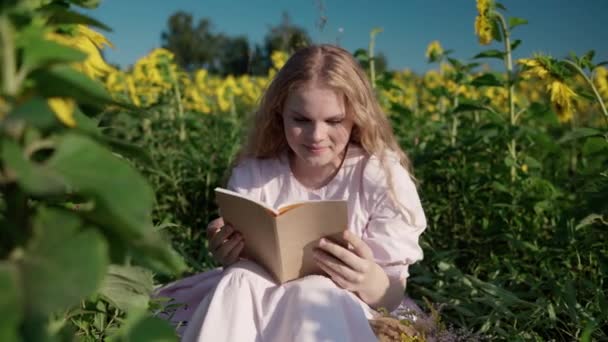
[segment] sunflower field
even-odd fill
[[[274,51],[268,75],[219,77],[204,70],[181,70],[170,51],[156,48],[128,69],[118,69],[106,63],[101,52],[113,44],[102,34],[111,28],[78,10],[97,7],[94,0],[41,0],[37,1],[5,1],[0,4],[0,278],[0,341],[177,341],[173,328],[155,316],[163,302],[149,297],[155,286],[216,266],[208,254],[204,228],[217,214],[212,189],[223,184],[260,95],[289,56],[287,51]],[[418,334],[403,341],[450,340],[583,341],[608,340],[608,62],[595,61],[594,51],[561,59],[539,54],[515,61],[511,56],[518,47],[517,26],[531,23],[522,18],[507,17],[504,5],[486,0],[476,0],[478,16],[472,20],[481,50],[472,59],[459,59],[437,41],[430,42],[425,57],[436,67],[421,75],[408,70],[375,72],[372,31],[370,47],[353,53],[366,70],[403,149],[411,156],[429,226],[422,238],[425,259],[411,268],[407,294],[434,318],[433,328],[416,327]],[[483,62],[501,60],[503,67],[493,71]]]

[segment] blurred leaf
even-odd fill
[[[499,80],[496,76],[496,75],[490,73],[486,73],[479,76],[472,80],[471,85],[476,87],[487,86],[503,86],[503,82]]]
[[[486,111],[490,109],[485,105],[481,103],[469,102],[471,103],[459,103],[457,107],[452,110],[452,113],[456,113],[470,111],[474,111],[479,110]]]
[[[56,151],[47,164],[49,168],[60,174],[76,192],[85,196],[89,196],[95,200],[95,209],[90,215],[98,224],[112,229],[118,234],[127,239],[137,238],[151,230],[150,214],[152,210],[153,198],[153,191],[143,177],[124,160],[118,158],[101,146],[88,138],[73,134],[67,134],[59,140]]]
[[[7,170],[15,177],[17,182],[25,191],[38,196],[62,193],[66,185],[66,181],[57,173],[42,166],[40,166],[26,159],[23,151],[18,144],[11,140],[5,139],[2,145],[2,159],[6,164]]]
[[[518,39],[514,40],[511,44],[511,51],[514,51],[522,42],[522,40],[521,39]]]
[[[574,140],[578,140],[584,138],[603,136],[603,132],[599,130],[594,128],[580,127],[568,132],[561,137],[558,142],[561,144]]]
[[[478,54],[473,57],[474,59],[485,58],[496,58],[502,60],[504,59],[505,53],[501,51],[494,49],[490,50],[485,50]]]
[[[32,77],[36,84],[37,88],[44,97],[71,97],[80,102],[92,105],[103,105],[115,102],[105,88],[101,83],[92,79],[68,66],[62,66],[58,65],[46,69],[38,70],[32,73]]]
[[[30,37],[25,45],[23,49],[23,66],[29,70],[33,70],[37,68],[46,66],[55,63],[71,63],[83,61],[87,56],[84,52],[52,41],[46,40],[40,37]]]
[[[47,163],[48,167],[63,177],[76,194],[91,198],[94,202],[93,210],[82,212],[86,218],[117,235],[135,249],[136,257],[143,253],[142,262],[153,267],[160,272],[167,273],[180,272],[184,267],[183,262],[169,246],[166,242],[161,239],[153,229],[151,218],[154,194],[149,184],[127,161],[117,157],[89,138],[73,134],[67,134],[59,140],[56,151]],[[113,245],[120,241],[112,241]]]
[[[36,217],[34,238],[28,246],[24,257],[20,264],[22,286],[25,290],[28,312],[32,314],[38,314],[45,315],[75,304],[83,298],[93,293],[100,285],[108,265],[107,245],[102,236],[96,231],[91,229],[79,230],[80,222],[77,216],[67,212],[56,210],[40,208]]]
[[[509,21],[509,30],[513,30],[516,27],[520,25],[528,24],[528,21],[522,18],[516,17],[510,17],[508,21]]]
[[[507,11],[507,9],[502,3],[496,2],[495,3],[496,8],[500,9],[504,11]]]
[[[110,342],[123,342],[138,341],[165,342],[178,341],[178,338],[174,329],[166,320],[162,320],[158,318],[150,317],[146,316],[145,311],[136,311],[129,313],[125,322],[116,333],[107,340]]]
[[[605,138],[601,137],[591,137],[586,139],[582,148],[582,152],[583,156],[587,157],[591,157],[597,155],[604,155],[604,156],[608,155],[608,142]]]
[[[84,8],[93,9],[98,7],[100,3],[101,0],[66,0],[69,1],[71,3]]]
[[[49,24],[53,25],[76,24],[80,24],[99,28],[106,31],[111,32],[112,30],[110,27],[95,19],[81,13],[76,12],[56,4],[53,3],[48,5],[41,8],[41,12],[45,13],[50,14]]]
[[[134,266],[110,265],[99,292],[100,295],[115,307],[123,311],[128,312],[134,309],[146,310],[148,307],[150,294],[153,290],[153,277],[151,272],[140,267]]]
[[[0,293],[3,293],[0,297],[0,315],[2,318],[0,321],[0,341],[18,341],[20,323],[23,318],[23,306],[22,301],[23,299],[22,288],[19,284],[18,274],[16,268],[11,264],[5,261],[0,261]]]
[[[493,39],[497,41],[498,42],[502,42],[503,38],[502,37],[502,30],[501,28],[497,17],[491,17],[492,33]]]
[[[37,96],[35,96],[20,104],[9,113],[6,120],[24,120],[27,124],[42,130],[50,130],[48,129],[59,127],[56,116],[47,103],[47,99]]]
[[[592,225],[596,223],[601,223],[608,226],[608,218],[605,219],[603,215],[597,214],[590,214],[583,219],[576,225],[575,230],[579,230],[585,227]]]

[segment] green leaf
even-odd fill
[[[502,37],[502,30],[496,17],[491,17],[492,33],[493,39],[497,41],[498,42],[502,42],[503,38]]]
[[[473,57],[474,59],[485,58],[496,58],[502,60],[504,59],[505,53],[501,51],[494,49],[490,50],[483,51]]]
[[[102,84],[99,82],[90,78],[68,66],[58,65],[46,69],[38,70],[32,73],[32,79],[36,82],[36,87],[43,96],[48,97],[71,97],[79,102],[92,105],[103,105],[115,102]]]
[[[95,19],[85,15],[65,8],[55,4],[51,4],[44,7],[43,10],[44,11],[51,14],[49,20],[49,24],[53,25],[76,24],[81,24],[89,26],[95,27],[111,32],[112,30],[110,27]]]
[[[83,61],[87,56],[87,54],[79,50],[51,41],[40,38],[33,38],[28,40],[23,49],[23,66],[30,70],[46,66],[55,63],[71,63]]]
[[[147,310],[149,303],[149,297],[153,290],[153,276],[151,272],[140,267],[134,266],[111,265],[100,289],[99,294],[114,306],[123,311],[128,312],[134,309]]]
[[[600,223],[604,225],[608,226],[608,218],[605,219],[603,215],[597,214],[594,213],[589,215],[584,218],[576,225],[575,230],[579,230],[585,227],[587,227],[592,225],[596,223]]]
[[[88,138],[73,134],[68,134],[60,139],[55,153],[47,163],[48,167],[63,177],[75,192],[93,199],[95,203],[95,209],[87,215],[104,228],[110,229],[127,240],[139,238],[152,229],[151,216],[154,194],[150,186],[142,176],[130,165],[124,160],[120,159],[100,145]]]
[[[605,138],[601,137],[591,137],[586,139],[583,146],[581,150],[584,157],[593,157],[594,155],[599,156],[604,156],[608,155],[608,142]]]
[[[57,173],[36,164],[26,159],[23,151],[17,143],[8,139],[4,139],[2,146],[2,160],[5,162],[8,173],[16,178],[17,183],[26,191],[32,194],[40,196],[62,193],[66,185],[66,181]]]
[[[461,103],[451,112],[454,113],[481,110],[486,111],[488,110],[487,106],[486,106],[481,103],[476,103],[472,102],[470,103]]]
[[[522,42],[522,40],[521,39],[518,39],[514,40],[511,44],[511,51],[514,51]]]
[[[23,316],[23,298],[22,289],[19,284],[17,270],[14,265],[0,260],[0,294],[0,315],[2,318],[0,321],[0,341],[19,341],[18,335],[19,326]]]
[[[20,104],[9,113],[6,119],[10,121],[16,120],[14,121],[22,120],[32,126],[44,131],[59,127],[60,126],[55,114],[48,105],[47,99],[39,96],[34,96],[34,97]]]
[[[109,342],[149,341],[154,342],[168,342],[177,341],[178,338],[174,329],[167,321],[147,316],[144,311],[131,312],[124,323],[117,332],[116,334],[110,337]]]
[[[496,8],[498,8],[504,11],[507,11],[507,9],[502,3],[496,2],[495,3]]]
[[[508,21],[509,21],[509,30],[513,30],[516,27],[520,25],[528,24],[528,21],[525,19],[517,17],[510,17]]]
[[[568,132],[563,136],[559,139],[558,143],[562,144],[573,140],[577,140],[585,138],[603,136],[603,132],[599,130],[594,128],[580,127]]]
[[[22,284],[25,293],[27,312],[31,315],[45,315],[76,304],[80,300],[94,292],[100,286],[108,264],[107,245],[102,236],[94,230],[89,229],[79,230],[80,222],[79,218],[73,214],[63,211],[41,208],[38,212],[34,226],[34,237],[27,249],[24,257],[20,264]]]
[[[503,82],[496,77],[496,75],[488,73],[486,73],[477,77],[471,81],[471,85],[476,87],[487,86],[503,86]]]
[[[71,3],[84,8],[93,9],[98,7],[100,3],[100,0],[67,0]]]

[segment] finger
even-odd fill
[[[215,252],[216,257],[218,261],[223,262],[224,262],[227,257],[230,253],[237,245],[242,239],[241,237],[237,237],[235,236],[228,240],[218,248]]]
[[[225,266],[228,266],[234,263],[239,259],[240,255],[244,248],[244,240],[241,239],[236,245],[228,254],[226,257],[225,262]]]
[[[318,247],[342,262],[354,270],[358,272],[362,272],[366,270],[362,266],[361,258],[353,252],[325,238],[321,238],[318,244]]]
[[[352,291],[355,287],[340,275],[338,274],[333,270],[322,263],[319,263],[319,265],[322,270],[327,273],[334,283],[340,287],[344,289]]]
[[[373,253],[370,247],[358,236],[349,230],[345,230],[342,236],[352,247],[352,251],[357,255],[362,258],[368,260],[373,260]]]
[[[209,244],[212,251],[218,249],[224,242],[230,238],[235,231],[230,225],[225,225],[212,237]]]
[[[221,229],[224,225],[224,221],[222,217],[219,217],[219,218],[212,220],[208,225],[206,229],[206,231],[208,239],[211,239],[215,233]]]
[[[316,251],[313,255],[318,264],[322,264],[326,267],[332,270],[334,273],[339,274],[342,278],[351,283],[357,284],[362,281],[362,275],[346,265],[341,261],[326,253],[321,251]]]

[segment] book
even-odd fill
[[[343,246],[348,247],[342,236],[348,225],[347,200],[316,200],[288,203],[278,208],[274,208],[238,193],[222,188],[216,188],[215,193],[220,212],[225,224],[229,224],[243,235],[244,243],[243,257],[254,261],[264,267],[280,284],[312,274],[325,274],[313,259],[313,251],[319,240],[325,237]]]

